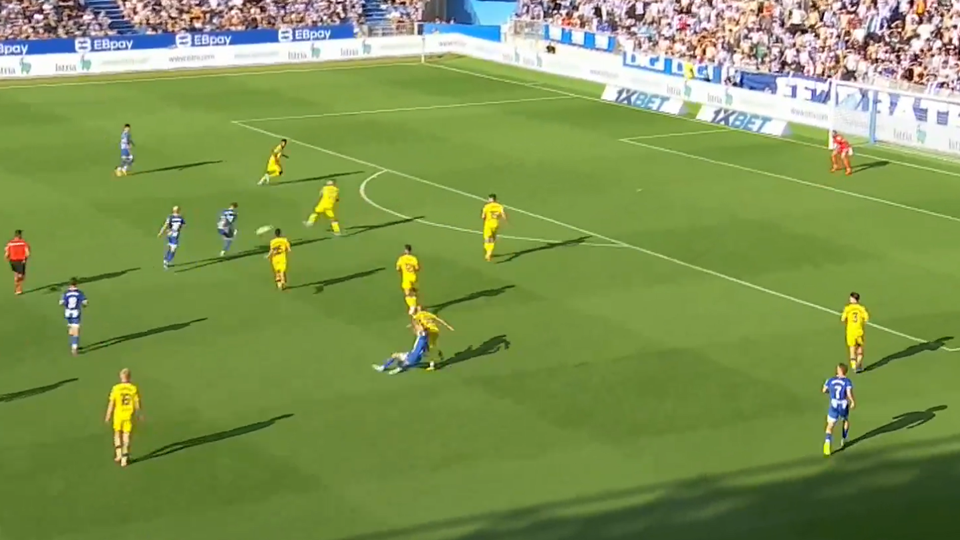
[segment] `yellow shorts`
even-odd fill
[[[848,333],[846,336],[847,347],[852,347],[863,346],[864,342],[864,335],[861,333]]]
[[[401,285],[402,289],[406,294],[416,289],[418,281],[416,277],[410,278],[404,277]]]
[[[287,263],[286,259],[277,259],[275,258],[272,262],[273,271],[276,273],[285,273],[287,270]]]
[[[320,204],[314,209],[314,213],[321,215],[323,215],[332,220],[335,219],[335,207],[328,205]]]
[[[267,166],[266,173],[270,176],[278,176],[282,175],[282,167],[278,164],[273,162],[269,162]]]
[[[495,239],[499,226],[498,224],[485,224],[484,226],[483,237],[485,240],[490,239]]]
[[[113,428],[114,432],[131,433],[133,424],[132,417],[124,415],[120,416],[114,415],[113,422]]]

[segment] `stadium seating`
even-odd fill
[[[382,5],[378,0],[305,0],[1,0],[0,5],[0,40],[38,39],[115,34],[237,30],[264,28],[317,26],[358,23],[363,20],[365,11],[380,15],[385,24],[392,24],[394,11],[418,13],[416,9],[399,8],[400,2]]]
[[[617,35],[621,48],[720,64],[737,69],[850,79],[920,89],[945,91],[960,89],[960,0],[779,0],[774,2],[753,0],[655,0],[644,2],[629,0],[519,0],[517,17]]]
[[[43,39],[83,36],[100,36],[117,32],[111,26],[111,20],[103,13],[89,7],[79,0],[3,0],[0,4],[0,40]]]

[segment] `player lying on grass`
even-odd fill
[[[403,353],[395,353],[382,364],[375,364],[371,367],[377,371],[394,375],[416,366],[422,361],[429,349],[428,342],[429,344],[428,332],[420,324],[415,323],[414,327],[417,337],[413,347],[409,352]]]

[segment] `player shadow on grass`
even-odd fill
[[[515,287],[514,285],[506,285],[501,287],[474,292],[467,295],[440,303],[429,307],[428,310],[436,314],[450,307],[482,298],[495,297],[500,295]]]
[[[130,174],[137,176],[155,173],[173,171],[181,171],[193,168],[223,163],[223,160],[209,160],[207,161],[203,161],[162,167],[140,171],[134,171]]]
[[[90,276],[79,277],[77,282],[81,285],[100,281],[114,279],[139,270],[141,269],[137,267]],[[45,290],[49,293],[57,292],[69,285],[70,280],[63,281],[46,285],[25,291],[26,294],[42,290]]]
[[[289,185],[313,182],[319,182],[329,180],[334,180],[342,177],[360,174],[365,171],[349,171],[351,172],[334,173],[325,175],[293,180],[280,180],[279,182],[267,184],[271,187],[279,187]]]
[[[207,320],[207,317],[192,320],[154,328],[111,338],[87,345],[80,348],[80,354],[84,354],[130,341],[164,333],[182,330],[187,328],[193,325]]]
[[[511,344],[506,335],[498,335],[488,339],[475,348],[471,346],[453,355],[439,364],[439,369],[445,369],[464,362],[485,356],[488,356],[510,348]]]
[[[418,217],[403,218],[405,219],[391,221],[378,224],[354,226],[347,228],[348,236],[354,236],[376,230],[404,224],[416,221],[424,218],[426,216],[416,216]]]
[[[231,429],[172,443],[152,451],[141,457],[133,459],[129,462],[132,464],[166,456],[195,447],[228,439],[259,431],[270,427],[279,421],[293,417],[295,414],[289,413],[266,420]]]
[[[187,268],[180,268],[174,271],[177,273],[190,271],[239,259],[242,259],[257,255],[265,255],[269,250],[268,245],[262,245],[242,251],[241,251],[221,257],[214,257],[183,263],[175,266],[184,266]],[[299,239],[291,242],[291,246],[294,247],[312,244],[330,239],[330,237],[319,237],[308,239]]]
[[[558,242],[547,243],[539,246],[509,253],[494,255],[494,258],[498,258],[498,264],[511,262],[522,256],[530,254],[549,250],[557,248],[576,246],[584,243],[591,236],[584,236],[579,238]]]
[[[894,416],[891,421],[883,425],[873,429],[862,435],[853,439],[844,445],[844,449],[848,449],[858,444],[878,436],[906,429],[912,429],[923,425],[936,418],[936,413],[946,410],[948,405],[940,405],[921,411],[911,411]]]
[[[859,164],[853,167],[852,168],[854,172],[860,172],[875,168],[881,168],[887,166],[891,162],[884,160],[875,160]]]
[[[323,292],[325,287],[364,278],[378,273],[386,269],[383,267],[372,269],[338,277],[301,284],[289,287],[289,289],[296,289],[315,286],[314,294],[319,294]]]
[[[0,403],[10,402],[32,397],[50,392],[70,383],[78,381],[78,378],[70,378],[51,384],[20,391],[4,394],[0,394]]]
[[[911,357],[920,353],[930,351],[935,351],[941,348],[948,342],[955,338],[951,336],[945,336],[929,342],[921,343],[912,345],[902,350],[889,355],[865,367],[864,372],[872,371],[883,367],[895,361]]]

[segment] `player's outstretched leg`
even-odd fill
[[[71,352],[74,357],[78,355],[80,339],[79,334],[79,328],[71,327],[69,331],[69,336],[70,346]]]
[[[380,364],[372,364],[373,369],[379,372],[389,372],[394,365],[405,361],[406,357],[405,353],[393,353],[384,363]]]
[[[121,433],[116,431],[115,430],[114,437],[114,449],[115,453],[114,460],[116,463],[120,463],[122,456],[122,446]]]
[[[120,463],[120,467],[126,467],[129,461],[130,447],[130,433],[124,432],[122,435],[122,445]]]
[[[225,256],[229,250],[236,235],[237,235],[238,231],[234,231],[231,236],[224,236],[223,246],[222,250],[220,254],[221,257]]]

